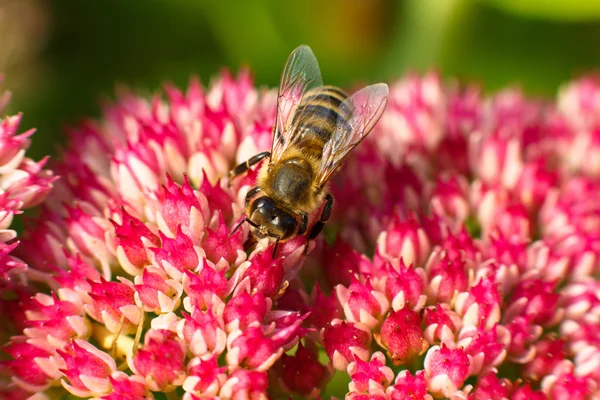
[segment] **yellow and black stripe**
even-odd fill
[[[306,93],[296,111],[293,120],[293,125],[297,131],[294,133],[302,136],[298,142],[301,143],[302,149],[311,153],[317,158],[321,158],[321,155],[324,144],[329,141],[337,125],[340,114],[340,105],[347,98],[347,94],[337,87],[329,86],[324,86],[312,90]]]

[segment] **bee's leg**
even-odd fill
[[[308,251],[309,240],[314,240],[321,232],[328,221],[331,215],[333,207],[333,203],[334,199],[331,194],[326,194],[326,203],[320,218],[313,226],[310,231],[307,237],[306,245],[304,251],[305,256]]]
[[[306,213],[302,213],[301,216],[301,222],[297,235],[303,235],[306,233],[308,226],[308,214]]]
[[[276,251],[277,251],[280,239],[281,238],[277,236],[276,239],[273,249],[272,254],[272,259],[275,259]]]
[[[246,161],[242,163],[237,166],[230,172],[229,176],[230,180],[231,180],[240,175],[246,172],[253,166],[259,162],[266,157],[270,157],[270,151],[266,151],[261,153],[257,154]]]

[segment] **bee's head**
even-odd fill
[[[257,238],[261,239],[265,237],[279,238],[281,240],[285,240],[290,238],[296,233],[298,226],[298,222],[293,216],[277,207],[272,199],[266,196],[263,196],[258,198],[251,203],[248,211],[249,219],[252,226],[251,231]]]

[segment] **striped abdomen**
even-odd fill
[[[320,160],[323,146],[330,138],[336,127],[340,111],[340,104],[348,97],[341,89],[331,86],[324,86],[307,92],[297,109],[294,116],[293,125],[300,131],[296,133],[302,135],[302,148],[303,152],[307,152]]]

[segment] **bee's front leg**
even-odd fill
[[[324,207],[320,219],[313,226],[308,234],[304,252],[305,256],[307,254],[310,240],[313,240],[319,235],[330,218],[333,207],[334,197],[330,194],[326,194],[326,203]]]
[[[242,163],[237,166],[230,172],[229,177],[230,182],[236,177],[248,171],[251,167],[255,165],[259,162],[266,157],[270,157],[270,151],[266,151],[261,153],[257,154],[246,161]]]

